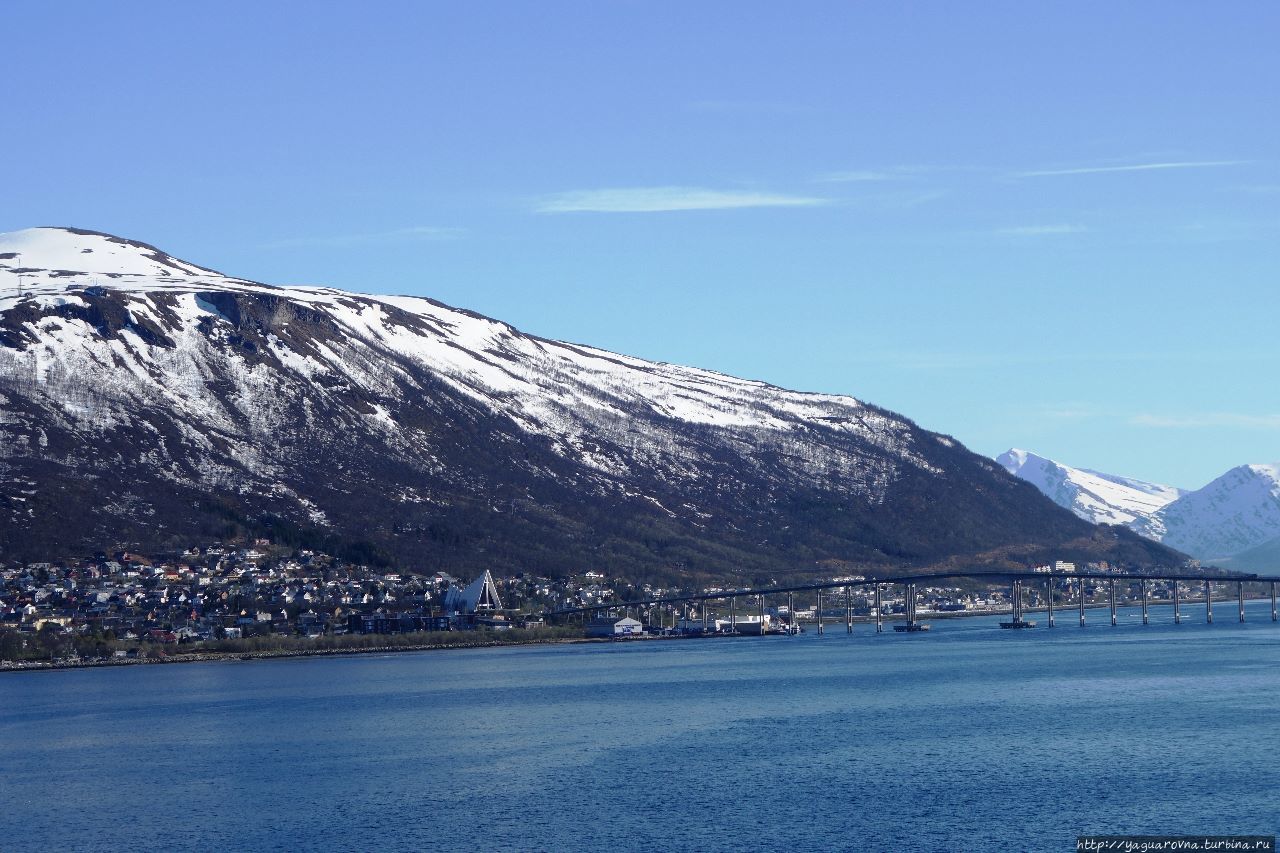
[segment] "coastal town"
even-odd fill
[[[632,584],[596,569],[556,579],[522,573],[494,578],[487,570],[475,579],[391,570],[348,563],[322,552],[275,548],[265,539],[248,544],[194,546],[176,555],[155,558],[129,552],[101,553],[82,561],[38,562],[0,566],[0,667],[83,662],[161,660],[183,652],[308,648],[307,641],[341,649],[340,637],[427,635],[436,632],[517,632],[531,640],[549,630],[540,614],[557,610],[593,611],[603,618],[562,629],[556,636],[599,636],[717,632],[756,633],[802,630],[800,626],[819,618],[814,597],[767,607],[757,600],[760,616],[721,613],[703,614],[688,606],[670,605],[610,609],[613,604],[634,600],[722,592],[717,588],[682,590]],[[918,608],[932,613],[1001,612],[1010,606],[1007,590],[969,586],[931,586],[919,590]],[[828,599],[822,618],[868,617],[875,602],[867,588],[855,588],[847,600]],[[888,596],[880,603],[885,614],[902,613],[906,603]],[[1058,563],[1033,570],[1047,573],[1075,571],[1073,563]],[[1108,563],[1081,567],[1093,572],[1107,572]]]

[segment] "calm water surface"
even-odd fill
[[[1096,610],[1083,631],[1063,611],[1058,628],[1001,632],[990,618],[936,621],[930,635],[875,635],[866,624],[817,635],[515,648],[0,675],[0,850],[414,850],[737,850],[1071,850],[1079,833],[1275,833],[1280,827],[1280,632],[1257,601],[1245,625],[1234,623],[1234,607],[1219,607],[1213,627],[1189,606],[1182,626],[1173,626],[1167,609],[1154,608],[1151,627],[1127,610],[1116,629]]]

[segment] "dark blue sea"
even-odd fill
[[[1055,629],[1001,631],[992,618],[937,620],[927,635],[875,634],[869,625],[830,627],[826,635],[629,642],[0,674],[0,850],[1011,850],[1072,851],[1079,834],[1274,834],[1280,826],[1280,627],[1269,621],[1269,603],[1256,602],[1241,626],[1231,605],[1218,605],[1212,627],[1189,605],[1181,627],[1160,607],[1146,628],[1132,610],[1112,629],[1104,612],[1091,610],[1085,630],[1064,610]]]

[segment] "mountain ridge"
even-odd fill
[[[1120,533],[1087,527],[952,438],[847,395],[789,391],[767,383],[526,335],[508,324],[422,297],[360,294],[322,287],[278,287],[223,275],[145,244],[82,229],[31,229],[0,236],[0,472],[6,480],[0,515],[10,521],[0,545],[8,555],[119,539],[141,546],[272,528],[277,537],[339,537],[390,560],[432,568],[526,567],[552,574],[603,563],[659,572],[764,576],[831,563],[921,564],[970,559],[1037,560],[1069,547],[1076,556],[1129,554],[1136,562],[1178,561],[1179,555]]]

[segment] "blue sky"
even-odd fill
[[[529,332],[812,390],[849,394],[903,413],[990,456],[1015,444],[1077,465],[1195,488],[1237,463],[1279,460],[1280,116],[1280,6],[1272,2],[694,3],[53,3],[8,0],[3,15],[0,230],[64,223],[142,239],[195,262],[271,283],[324,283],[356,290],[422,294],[503,319]]]

